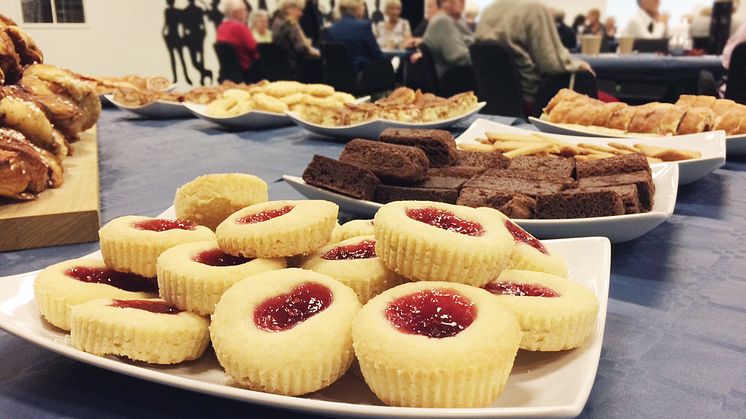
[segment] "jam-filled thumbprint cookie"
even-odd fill
[[[511,309],[518,317],[522,331],[521,349],[533,351],[558,351],[580,347],[593,330],[599,308],[598,300],[591,290],[566,278],[539,272],[515,270],[505,270],[498,279],[485,285],[483,288],[495,295],[500,304]]]
[[[480,407],[489,405],[501,394],[511,371],[521,338],[518,320],[510,310],[494,302],[494,298],[484,290],[458,283],[422,281],[400,285],[384,292],[367,303],[355,318],[352,329],[354,349],[366,382],[379,399],[388,405],[414,407]]]
[[[510,257],[509,269],[526,270],[543,272],[563,277],[568,277],[568,268],[563,258],[550,252],[548,248],[538,239],[514,223],[498,210],[487,208],[478,208],[477,210],[490,214],[501,219],[507,229],[514,239],[515,245]]]
[[[319,200],[301,200],[297,201],[271,201],[250,206],[232,214],[218,226],[216,233],[218,243],[221,249],[232,255],[248,257],[271,258],[286,257],[313,252],[328,243],[337,218],[338,206],[331,202]]]
[[[341,282],[354,290],[363,305],[371,298],[392,287],[407,281],[403,278],[387,268],[376,254],[375,247],[376,241],[374,236],[358,236],[326,246],[308,257],[302,262],[301,268],[310,270],[327,275]]]
[[[220,250],[216,241],[206,241],[185,244],[172,247],[161,254],[157,262],[158,289],[161,298],[180,309],[203,315],[212,314],[215,306],[224,292],[237,282],[251,275],[267,271],[282,269],[286,267],[286,262],[283,258],[271,259],[256,259],[230,255]]]
[[[352,321],[361,306],[355,293],[352,289],[325,275],[302,269],[285,269],[253,275],[241,281],[226,291],[215,308],[210,329],[212,343],[219,361],[227,373],[240,385],[253,390],[286,395],[301,395],[316,391],[331,384],[345,373],[354,359],[351,334]]]
[[[332,235],[330,243],[336,243],[357,236],[365,236],[374,234],[374,224],[373,220],[352,220],[340,225],[335,226]]]
[[[176,245],[196,241],[214,240],[214,233],[208,228],[186,220],[176,220],[153,218],[138,216],[123,216],[110,221],[99,230],[101,252],[106,263],[117,270],[134,273],[148,277],[156,277],[156,264],[158,256],[164,251]]]
[[[238,173],[224,173],[222,174],[209,174],[201,176],[185,184],[176,191],[174,205],[177,218],[188,220],[215,230],[220,223],[231,214],[245,207],[268,200],[268,186],[265,181],[253,175]]]
[[[103,261],[92,259],[75,259],[51,265],[40,272],[34,282],[35,302],[40,313],[49,323],[63,330],[70,330],[69,318],[71,307],[92,300],[106,298],[129,299],[157,297],[158,291],[156,278],[148,278],[130,273],[116,271],[106,266]]]
[[[476,286],[480,286],[495,278],[508,266],[509,258],[514,246],[513,239],[500,218],[466,207],[426,201],[399,201],[384,205],[377,213],[374,220],[377,253],[388,267],[408,279],[420,281],[439,281],[458,282]]]
[[[98,355],[112,355],[123,356],[133,360],[157,364],[173,364],[199,358],[204,352],[209,342],[208,321],[204,318],[177,308],[160,299],[100,299],[74,306],[71,312],[71,344],[78,349]]]

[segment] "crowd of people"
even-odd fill
[[[418,48],[424,43],[431,54],[438,76],[442,76],[450,67],[470,65],[469,45],[480,40],[498,41],[509,47],[514,55],[526,101],[531,102],[544,76],[592,70],[588,64],[573,57],[570,53],[578,48],[578,38],[583,35],[597,35],[608,41],[622,35],[637,38],[663,38],[667,36],[669,15],[660,11],[660,0],[637,0],[638,9],[623,28],[618,28],[614,16],[603,16],[600,10],[592,9],[574,19],[571,26],[566,24],[563,12],[555,10],[536,0],[496,0],[480,12],[478,8],[465,4],[465,0],[425,0],[425,18],[414,28],[402,16],[402,0],[382,0],[383,8],[378,10],[380,2],[376,3],[377,19],[367,19],[367,6],[365,0],[337,0],[338,14],[332,24],[324,30],[325,41],[344,44],[352,59],[355,70],[360,71],[371,61],[383,59],[385,50],[409,50],[410,65],[418,63],[422,55]],[[319,13],[316,0],[280,0],[277,11],[271,16],[261,9],[252,13],[243,0],[224,0],[225,18],[218,28],[218,41],[234,44],[242,67],[246,72],[258,57],[257,42],[270,42],[283,46],[299,74],[315,73],[307,67],[309,62],[319,66],[319,39],[308,34],[302,22],[303,13]],[[746,36],[746,29],[737,32],[735,22],[733,32]]]

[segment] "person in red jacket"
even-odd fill
[[[230,44],[235,47],[236,53],[243,72],[247,75],[251,66],[259,57],[257,49],[257,43],[246,23],[249,13],[246,4],[240,0],[230,0],[224,2],[224,11],[225,17],[217,30],[216,41]]]

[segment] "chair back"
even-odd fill
[[[219,62],[220,68],[218,78],[218,82],[222,83],[227,80],[237,83],[244,82],[244,75],[237,56],[235,48],[232,44],[221,42],[216,42],[214,45],[214,49]]]
[[[659,52],[666,53],[668,52],[668,39],[664,38],[656,39],[647,39],[639,38],[635,39],[633,49],[639,52],[644,53],[655,53]]]
[[[741,43],[734,48],[731,55],[727,78],[725,97],[741,104],[746,104],[746,43]]]
[[[288,80],[298,80],[300,75],[297,73],[290,57],[290,53],[283,46],[273,43],[258,43],[258,50],[260,57],[257,63],[259,65],[261,77],[269,81]]]
[[[480,101],[487,101],[486,106],[480,111],[483,113],[526,118],[524,109],[523,94],[521,87],[519,75],[512,52],[504,45],[495,41],[484,41],[472,44],[469,49],[476,81],[476,93]]]
[[[323,77],[324,83],[332,86],[338,91],[356,93],[356,75],[351,57],[347,49],[343,44],[334,42],[326,42],[321,44],[321,56],[323,71]]]
[[[440,86],[435,64],[431,51],[425,43],[423,43],[418,47],[422,54],[422,59],[427,87],[427,92],[435,94],[439,94],[440,90]]]
[[[385,59],[375,60],[368,63],[362,72],[358,89],[358,93],[362,95],[374,95],[378,93],[389,91],[395,89],[395,75],[393,67],[390,61]],[[406,66],[406,63],[401,64]]]
[[[561,88],[569,88],[570,82],[571,74],[558,74],[556,75],[546,76],[541,83],[538,89],[532,112],[532,116],[537,117],[541,116],[543,109]],[[589,72],[582,71],[575,73],[575,80],[573,89],[577,92],[593,98],[598,98],[598,89],[595,76]]]

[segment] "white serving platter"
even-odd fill
[[[313,414],[348,417],[423,418],[458,417],[465,418],[538,417],[575,417],[582,411],[592,388],[599,362],[606,317],[610,276],[611,248],[608,240],[601,237],[557,240],[544,242],[550,251],[564,258],[569,268],[569,278],[590,288],[598,298],[600,305],[594,330],[585,343],[575,350],[549,353],[534,353],[520,350],[504,393],[490,407],[462,409],[406,408],[384,406],[373,394],[358,375],[351,371],[331,386],[320,391],[301,397],[282,396],[243,389],[235,386],[219,365],[210,350],[199,360],[173,366],[153,366],[116,357],[101,357],[80,351],[70,346],[68,335],[45,322],[39,315],[34,301],[33,282],[37,272],[33,272],[2,278],[3,286],[0,290],[0,328],[39,346],[78,361],[115,372],[166,385],[211,395]],[[173,219],[173,207],[160,216]],[[88,257],[101,258],[97,252]]]
[[[329,137],[348,138],[361,138],[376,139],[384,129],[391,128],[403,128],[434,129],[445,128],[454,125],[478,112],[486,105],[486,102],[479,102],[475,108],[461,115],[447,119],[425,123],[411,123],[380,119],[375,119],[354,125],[336,127],[320,125],[305,121],[297,113],[291,112],[287,112],[288,117],[296,124],[315,134]]]
[[[227,128],[239,130],[248,130],[274,128],[293,125],[293,121],[288,116],[283,113],[278,113],[255,110],[231,117],[220,117],[212,116],[206,113],[207,105],[194,103],[185,102],[184,105],[192,114],[199,118]]]
[[[149,104],[143,106],[135,107],[128,106],[118,103],[114,100],[112,95],[104,95],[106,99],[119,109],[126,111],[145,117],[153,119],[166,119],[187,118],[192,117],[192,112],[184,106],[184,104],[179,102],[165,101],[158,100]]]
[[[678,165],[666,164],[653,167],[652,175],[655,186],[654,205],[651,211],[646,213],[590,218],[564,219],[514,219],[515,222],[535,236],[542,239],[599,236],[606,237],[613,243],[620,243],[638,238],[655,228],[673,215],[677,195],[679,171]],[[300,177],[284,175],[283,179],[300,194],[310,199],[321,199],[337,203],[341,211],[370,219],[383,204],[353,198],[307,184]]]
[[[665,137],[653,135],[637,134],[623,134],[615,132],[617,130],[611,130],[585,127],[573,124],[568,124],[554,123],[534,117],[529,117],[530,122],[541,131],[546,133],[563,135],[593,137],[620,138],[634,138],[638,139],[647,138],[662,140],[663,139],[675,139],[690,136],[667,136]],[[732,135],[726,137],[726,146],[727,156],[739,156],[746,155],[746,135]]]
[[[679,166],[679,185],[687,184],[698,180],[725,165],[726,158],[726,139],[724,131],[716,131],[689,135],[672,137],[640,138],[610,138],[597,136],[593,137],[574,135],[548,134],[558,139],[572,144],[585,143],[600,145],[606,145],[610,142],[620,143],[631,146],[635,144],[641,144],[701,152],[700,158],[675,162],[656,163],[651,166],[675,164]],[[457,144],[469,144],[476,143],[478,138],[484,138],[487,132],[522,134],[529,134],[536,133],[536,131],[523,129],[483,119],[477,119],[467,130],[456,139]]]

